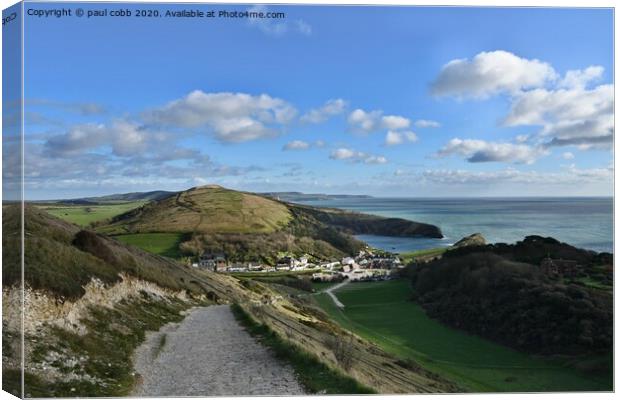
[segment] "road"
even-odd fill
[[[275,358],[273,354],[247,333],[236,321],[228,305],[219,305],[194,309],[183,321],[177,324],[168,324],[159,331],[149,334],[144,342],[136,351],[134,358],[135,371],[141,376],[132,396],[228,396],[251,395],[300,395],[305,393],[295,376],[293,369]]]

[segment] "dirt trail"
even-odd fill
[[[324,293],[328,294],[331,298],[336,306],[342,309],[346,306],[341,302],[339,300],[335,294],[333,292],[350,283],[350,280],[346,280],[342,282],[325,290],[324,289]]]
[[[227,304],[194,309],[183,321],[177,324],[169,324],[157,332],[151,333],[135,353],[134,360],[136,372],[141,375],[141,381],[132,394],[134,396],[227,396],[250,395],[304,395],[304,390],[297,380],[291,367],[280,362],[264,347],[257,342],[238,324]]]

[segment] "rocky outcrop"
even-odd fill
[[[54,325],[81,334],[85,333],[86,329],[81,320],[87,317],[90,306],[102,306],[110,308],[121,301],[134,297],[150,296],[161,299],[172,298],[187,300],[187,295],[185,291],[174,291],[160,287],[153,283],[122,275],[121,281],[111,286],[107,286],[97,279],[93,279],[84,287],[85,295],[76,300],[64,300],[42,290],[34,290],[27,287],[24,291],[23,329],[25,334],[34,334],[47,325]],[[3,321],[9,330],[16,331],[21,330],[22,308],[22,295],[19,287],[3,288],[2,295]]]
[[[483,246],[487,244],[486,240],[481,233],[475,233],[465,237],[461,239],[451,246],[453,248],[458,248],[472,246]]]

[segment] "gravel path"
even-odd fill
[[[249,395],[299,395],[304,394],[303,388],[298,382],[291,367],[277,360],[269,350],[261,345],[240,326],[227,305],[220,305],[193,309],[183,321],[177,324],[168,324],[159,331],[148,334],[146,340],[136,351],[134,358],[135,370],[142,378],[132,395],[137,396],[226,396]]]
[[[348,279],[340,283],[325,290],[324,292],[330,296],[336,306],[342,309],[346,306],[341,302],[339,300],[335,294],[334,291],[339,289],[344,286],[350,283],[350,279],[349,281]]]

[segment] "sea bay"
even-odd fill
[[[482,234],[489,243],[513,243],[529,235],[549,236],[577,247],[598,251],[613,252],[613,199],[608,197],[532,198],[388,198],[371,197],[367,198],[343,198],[303,201],[304,204],[327,207],[332,207],[390,217],[397,217],[437,225],[444,233],[445,239],[413,238],[399,238],[369,235],[361,235],[357,237],[373,246],[395,252],[402,252],[449,246],[463,237],[477,232]]]

